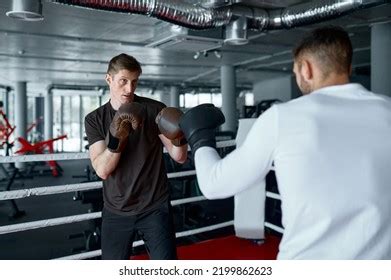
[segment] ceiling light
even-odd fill
[[[215,58],[221,59],[222,57],[222,55],[220,51],[215,50],[214,53],[214,55],[217,57]]]
[[[200,52],[196,52],[193,57],[196,61],[199,57],[200,55]]]
[[[44,18],[42,14],[42,5],[41,0],[13,0],[12,3],[12,7],[10,11],[6,12],[6,15],[12,18],[13,18],[25,21],[39,21],[44,19]]]

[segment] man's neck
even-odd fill
[[[121,104],[118,102],[117,102],[111,98],[110,101],[111,107],[116,111],[117,111]]]
[[[313,90],[313,91],[326,87],[333,86],[342,85],[350,83],[350,80],[348,75],[338,75],[334,74],[325,79],[319,80],[319,81],[315,86]]]

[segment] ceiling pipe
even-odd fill
[[[41,0],[13,0],[11,10],[6,12],[6,15],[12,18],[13,18],[25,21],[40,21],[44,19],[43,15],[42,14],[42,4]]]
[[[333,19],[353,12],[359,9],[369,8],[374,6],[384,4],[391,1],[367,0],[342,0],[338,1],[324,0],[312,1],[296,5],[282,9],[272,10],[269,11],[269,17],[266,29],[270,30],[277,29],[289,29],[295,27],[317,23],[327,20]],[[262,24],[259,26],[250,26],[250,28],[259,29],[263,28]]]
[[[153,17],[182,26],[193,29],[208,29],[223,26],[225,26],[243,16],[247,18],[247,27],[258,31],[288,28],[316,23],[350,13],[358,9],[368,8],[374,6],[390,2],[386,0],[339,0],[337,1],[325,0],[312,1],[281,9],[273,9],[267,10],[258,8],[230,5],[232,1],[211,1],[211,8],[206,8],[201,6],[175,0],[93,0],[45,0],[51,2],[94,9],[133,14],[141,14]]]
[[[225,7],[213,9],[206,9],[196,5],[175,0],[93,0],[45,0],[48,2],[64,4],[100,10],[132,14],[140,14],[150,16],[168,22],[185,27],[193,29],[208,29],[227,25],[231,21],[232,15],[232,11],[229,7]]]

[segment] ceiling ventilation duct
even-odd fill
[[[324,0],[318,1],[311,1],[282,9],[270,10],[268,24],[266,30],[287,28],[287,29],[299,26],[307,25],[320,22],[327,20],[336,18],[353,12],[358,9],[362,9],[386,3],[388,1],[368,0],[340,0],[338,1]],[[258,28],[254,20],[255,25],[249,27],[257,29],[263,28],[262,24]]]
[[[209,29],[226,25],[230,22],[232,16],[231,9],[227,7],[223,7],[218,9],[208,9],[188,3],[175,0],[92,0],[46,0],[49,2],[64,4],[94,9],[133,14],[141,14],[157,18],[167,22],[173,23],[185,27],[193,29]]]
[[[247,34],[247,20],[245,16],[242,16],[237,19],[231,22],[226,26],[224,43],[226,44],[233,45],[243,45],[248,43]]]
[[[13,0],[12,2],[12,6],[10,11],[6,12],[6,15],[12,18],[13,18],[26,21],[39,21],[44,19],[43,15],[42,14],[42,4],[40,0]]]
[[[187,28],[200,30],[205,29],[211,29],[228,25],[226,34],[227,38],[227,42],[235,42],[236,37],[236,43],[245,42],[247,29],[252,29],[260,31],[276,29],[289,28],[316,23],[341,16],[352,12],[356,10],[370,7],[390,2],[386,0],[339,0],[335,1],[327,0],[309,1],[305,3],[291,6],[292,7],[273,9],[262,9],[258,6],[252,6],[248,3],[254,3],[258,1],[220,0],[209,0],[203,1],[202,6],[187,3],[176,0],[85,0],[45,0],[49,2],[59,3],[82,7],[116,12],[141,14],[157,18]],[[179,42],[184,35],[174,35],[175,39]],[[259,1],[259,3],[271,3],[274,1]],[[239,18],[247,18],[246,24]],[[187,36],[193,36],[189,34],[185,34]],[[241,4],[248,6],[236,5]],[[242,29],[247,26],[246,30]]]

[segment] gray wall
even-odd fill
[[[269,99],[279,99],[285,102],[291,100],[293,95],[294,90],[292,88],[292,74],[284,75],[284,76],[260,82],[254,84],[253,90],[255,103],[257,103],[262,100]]]
[[[287,75],[279,78],[275,78],[257,83],[254,84],[254,94],[255,104],[262,100],[269,99],[279,99],[285,102],[298,97],[302,96],[301,92],[297,85],[295,77],[292,75]],[[362,75],[356,75],[351,77],[351,82],[358,83],[364,86],[365,88],[370,89],[370,77]]]

